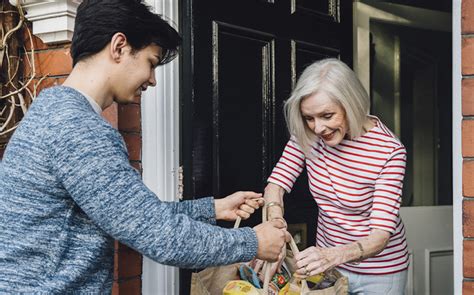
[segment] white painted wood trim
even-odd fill
[[[454,294],[462,294],[463,269],[463,244],[462,221],[462,160],[462,135],[461,131],[462,115],[462,103],[461,80],[462,79],[461,66],[461,0],[453,0],[452,17],[453,53],[452,51],[453,59],[453,79],[452,83],[453,89],[452,97],[453,105],[453,120],[452,124],[453,142],[453,245],[454,251],[453,255],[454,275]]]
[[[57,0],[53,1],[49,0],[20,0],[21,5],[26,12],[26,18],[32,22],[32,33],[39,38],[46,44],[69,42],[72,40],[75,19],[77,8],[82,1],[83,0]],[[18,1],[16,0],[10,0],[11,5],[17,5]]]
[[[178,201],[178,189],[179,143],[179,67],[178,58],[169,64],[156,68],[156,74],[157,86],[146,91],[143,96],[141,108],[142,114],[142,152],[143,178],[146,185],[163,201]],[[142,294],[165,294],[170,295],[179,294],[179,268],[161,265],[145,257],[143,259]],[[178,1],[168,0],[146,0],[148,4],[154,8],[155,12],[163,15],[165,19],[177,28],[178,20]]]

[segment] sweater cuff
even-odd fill
[[[216,223],[216,214],[215,209],[214,198],[212,197],[204,197],[206,198],[202,198],[194,200],[193,203],[193,216],[199,216],[199,218],[194,218],[206,223],[215,225]]]
[[[250,261],[256,257],[258,248],[258,241],[257,236],[255,232],[252,228],[248,227],[243,227],[245,228],[240,228],[239,230],[243,231],[243,235],[241,235],[242,239],[241,242],[242,246],[242,250],[241,257],[240,261],[246,262]]]

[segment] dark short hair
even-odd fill
[[[120,32],[125,35],[133,51],[136,51],[144,48],[151,44],[156,44],[162,48],[162,57],[159,64],[164,64],[169,62],[175,58],[178,52],[178,48],[182,40],[178,32],[157,14],[153,13],[150,8],[140,0],[84,0],[78,7],[76,16],[74,32],[70,50],[74,66],[78,62],[99,52],[106,47],[114,34]]]

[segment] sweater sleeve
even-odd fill
[[[171,202],[162,202],[145,186],[137,172],[130,166],[125,146],[119,133],[99,118],[92,123],[79,116],[50,128],[54,135],[50,148],[51,159],[57,178],[73,199],[94,223],[114,238],[144,254],[159,263],[181,267],[203,267],[251,260],[257,253],[257,236],[252,228],[226,229],[195,220],[195,218],[208,222],[214,219],[214,201],[210,198],[178,204]]]
[[[399,218],[399,211],[401,204],[401,198],[406,162],[406,152],[405,147],[401,146],[394,149],[378,177],[375,184],[372,209],[370,217],[370,228],[375,228],[384,230],[389,232],[392,234],[395,232]]]
[[[285,147],[281,157],[272,172],[268,179],[268,182],[278,185],[283,188],[284,188],[287,193],[291,192],[293,186],[296,180],[302,172],[304,167],[305,156],[300,147],[294,140],[295,139],[290,139]]]
[[[215,213],[215,206],[213,197],[207,197],[190,201],[172,202],[166,202],[173,214],[184,214],[195,220],[204,222],[212,224],[216,224]]]

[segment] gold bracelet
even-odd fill
[[[266,210],[268,210],[268,208],[272,206],[276,206],[280,207],[281,211],[282,211],[282,215],[284,215],[284,209],[282,205],[278,202],[270,202],[265,204]]]

